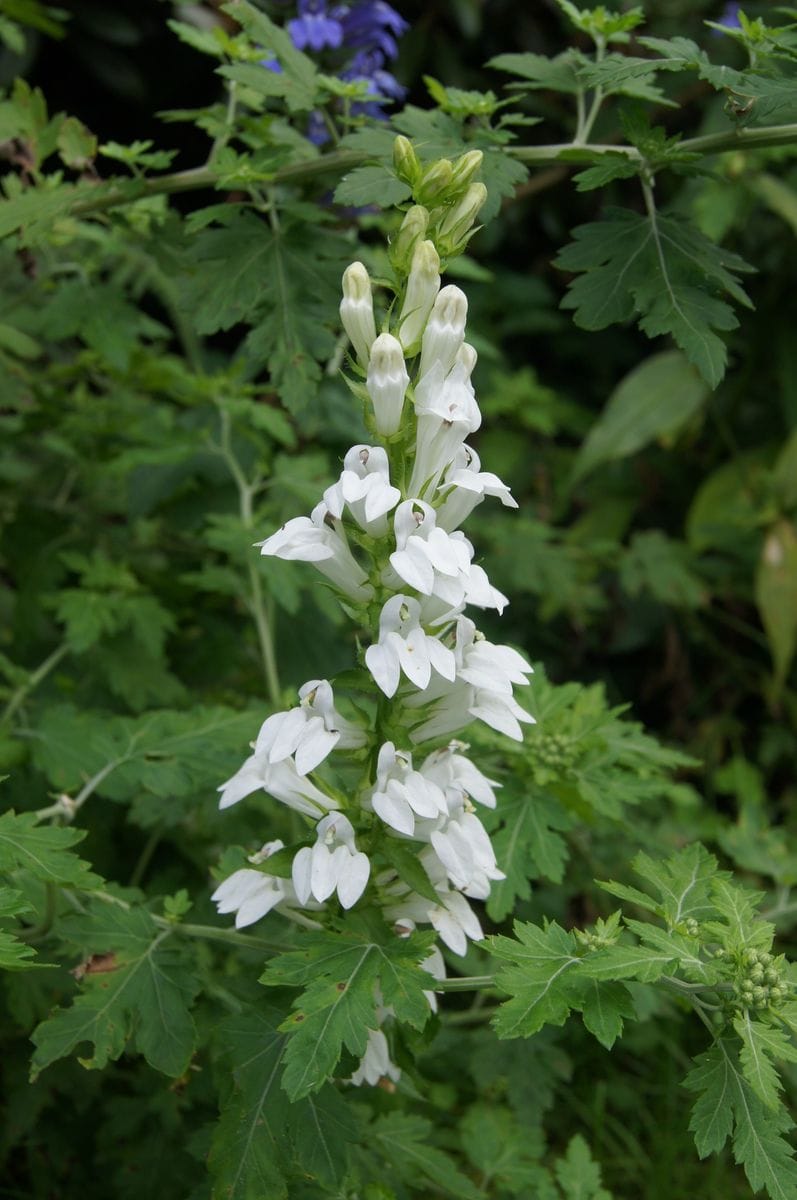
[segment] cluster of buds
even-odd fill
[[[505,483],[482,467],[467,440],[482,423],[471,379],[477,355],[466,339],[467,296],[456,286],[441,287],[439,253],[424,232],[454,228],[416,206],[408,211],[398,242],[411,226],[419,232],[406,270],[394,254],[396,281],[377,334],[372,282],[362,263],[352,263],[343,276],[341,319],[351,344],[352,390],[364,396],[372,444],[356,444],[345,455],[341,474],[308,516],[294,518],[260,544],[263,555],[308,562],[322,573],[362,632],[361,683],[352,717],[343,716],[329,681],[311,680],[299,690],[299,706],[267,718],[245,764],[221,789],[224,808],[260,790],[294,810],[307,822],[307,837],[288,849],[274,842],[219,886],[214,896],[221,912],[235,912],[238,927],[274,910],[306,924],[360,903],[375,906],[398,938],[430,925],[451,953],[460,955],[484,934],[473,902],[485,901],[494,881],[504,879],[477,807],[495,807],[497,786],[467,756],[468,745],[457,738],[476,719],[516,741],[533,718],[514,698],[514,687],[527,685],[532,668],[516,650],[487,642],[465,611],[468,606],[501,611],[508,600],[491,585],[460,525],[487,496],[517,508]],[[438,207],[458,205],[479,163],[467,157],[419,174],[418,189]],[[352,1082],[396,1077],[382,1029],[371,1031],[368,1052]],[[335,762],[358,765],[363,781],[351,795],[335,787],[328,772]],[[436,948],[421,965],[435,980],[446,976],[441,952]],[[397,154],[415,171],[407,141],[400,138]],[[416,868],[407,878],[400,867],[410,853]]]
[[[735,987],[736,998],[742,1007],[762,1009],[781,1004],[789,996],[789,989],[772,954],[768,952],[748,949],[743,954]]]
[[[406,214],[398,235],[390,245],[390,260],[396,270],[408,270],[412,264],[414,249],[424,241],[433,240],[439,254],[445,259],[462,253],[476,230],[475,221],[487,198],[486,186],[475,179],[482,165],[483,155],[480,150],[470,150],[455,160],[441,159],[422,166],[410,141],[406,137],[398,136],[394,145],[394,166],[396,173],[412,190],[416,203]]]

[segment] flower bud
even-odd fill
[[[440,260],[433,243],[429,240],[418,243],[414,252],[404,301],[399,319],[399,338],[404,349],[408,350],[419,342],[428,318],[439,292],[440,284]]]
[[[478,356],[474,347],[464,341],[458,351],[456,357],[455,362],[464,366],[466,376],[469,380],[478,360]]]
[[[340,315],[343,326],[358,359],[363,367],[367,367],[371,348],[376,336],[370,278],[366,269],[362,263],[354,262],[345,271],[342,278],[343,298],[340,305]]]
[[[416,205],[410,208],[407,212],[398,233],[389,246],[389,257],[392,264],[397,271],[403,274],[407,273],[410,267],[415,249],[419,242],[425,238],[429,220],[429,212],[425,207]]]
[[[400,425],[405,394],[409,383],[409,376],[406,369],[401,343],[389,333],[381,333],[372,344],[366,386],[373,405],[377,432],[386,437],[396,432]]]
[[[422,171],[421,165],[410,140],[401,134],[395,138],[393,149],[393,165],[398,177],[414,189],[421,177]]]
[[[470,185],[459,201],[450,208],[441,222],[437,234],[437,239],[443,254],[450,255],[461,252],[465,246],[477,216],[486,201],[488,193],[484,184],[476,183]]]
[[[463,291],[455,285],[448,285],[439,292],[423,334],[421,358],[419,373],[419,381],[433,365],[439,363],[443,377],[447,375],[451,368],[463,343],[467,313],[467,299]]]
[[[452,186],[459,190],[464,188],[471,183],[481,167],[483,160],[483,151],[474,149],[465,153],[453,163]]]
[[[428,166],[423,173],[419,186],[415,189],[416,197],[419,202],[427,206],[441,201],[449,191],[453,174],[452,163],[446,159],[440,159]]]

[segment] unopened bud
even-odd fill
[[[464,341],[458,350],[455,362],[461,364],[464,368],[467,376],[469,379],[478,361],[478,356],[474,347]]]
[[[395,138],[393,149],[393,165],[398,177],[414,189],[421,177],[422,171],[421,165],[410,140],[401,134]]]
[[[345,271],[342,278],[343,298],[340,305],[340,315],[343,326],[358,359],[363,367],[367,367],[371,348],[376,336],[370,278],[366,269],[362,263],[354,262]]]
[[[428,206],[440,202],[449,191],[453,175],[452,163],[446,159],[439,159],[424,170],[419,186],[415,190],[416,199],[420,203]]]
[[[406,369],[401,343],[388,332],[379,335],[373,343],[367,377],[366,386],[373,405],[377,432],[386,437],[395,433],[400,426],[404,399],[409,382],[409,376]]]
[[[440,224],[437,233],[437,240],[443,253],[448,255],[460,252],[465,246],[479,212],[487,199],[487,189],[483,183],[475,183],[470,185],[460,200],[450,208]]]
[[[404,349],[408,350],[419,342],[428,318],[439,292],[440,286],[440,260],[433,243],[429,240],[418,243],[414,252],[404,301],[399,319],[399,338]]]
[[[396,270],[403,274],[409,271],[415,249],[419,242],[425,238],[429,222],[429,211],[422,206],[416,205],[409,209],[396,236],[390,244],[389,249],[389,259]]]
[[[474,149],[465,153],[453,163],[452,186],[458,189],[462,189],[472,182],[481,167],[483,160],[483,151]]]
[[[419,379],[421,379],[434,364],[439,364],[443,378],[447,375],[451,368],[463,343],[467,314],[467,299],[463,291],[455,285],[448,285],[439,292],[423,334]]]

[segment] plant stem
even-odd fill
[[[56,913],[57,890],[55,884],[45,883],[45,903],[43,913],[37,924],[27,929],[21,930],[19,934],[20,939],[29,944],[33,944],[43,939],[52,927]]]
[[[6,724],[28,696],[62,660],[69,652],[69,647],[64,643],[49,655],[29,676],[25,683],[19,686],[10,698],[0,718],[0,724]]]
[[[47,807],[36,811],[35,815],[38,822],[59,816],[71,820],[96,789],[110,773],[127,760],[127,756],[108,762],[87,782],[74,799],[67,797],[60,798],[56,803]]]
[[[138,887],[149,865],[155,850],[160,842],[164,832],[159,828],[155,828],[150,834],[132,871],[129,882],[129,887]]]
[[[495,977],[491,975],[481,975],[483,976],[455,977],[435,982],[434,991],[468,991],[495,988]]]
[[[153,916],[153,919],[158,926],[171,929],[175,932],[184,936],[242,946],[252,950],[265,951],[269,953],[283,953],[293,948],[284,944],[274,943],[242,933],[236,930],[196,924],[175,923],[161,917]]]

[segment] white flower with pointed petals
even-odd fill
[[[299,773],[293,760],[289,758],[273,764],[269,763],[265,753],[254,753],[247,759],[237,773],[217,789],[222,793],[218,808],[226,809],[252,793],[262,790],[294,810],[317,819],[327,812],[338,808],[338,802],[320,791],[311,781]]]
[[[476,356],[471,347],[463,344],[452,368],[446,372],[442,363],[434,363],[415,389],[415,409],[417,418],[416,449],[412,475],[408,487],[411,495],[420,497],[434,493],[443,474],[455,460],[466,438],[480,427],[481,417],[470,378]]]
[[[449,817],[441,827],[431,832],[429,840],[452,885],[470,897],[484,900],[489,896],[491,881],[504,879],[505,875],[498,867],[490,838],[477,816],[462,806]]]
[[[453,791],[457,797],[465,797],[490,808],[496,808],[496,797],[493,789],[502,786],[495,781],[488,779],[469,759],[459,752],[468,748],[466,744],[459,742],[453,742],[448,746],[433,752],[427,757],[420,769],[423,775],[434,782],[443,789],[447,796]]]
[[[480,457],[470,447],[462,445],[437,490],[445,499],[436,509],[438,526],[450,531],[459,527],[476,507],[488,496],[498,497],[504,506],[515,508],[519,507],[507,487],[496,474],[481,471]]]
[[[298,693],[302,704],[296,708],[269,716],[261,727],[255,745],[255,756],[264,756],[268,764],[275,764],[293,756],[299,774],[305,775],[314,770],[337,745],[343,748],[356,748],[365,744],[366,735],[358,726],[342,717],[335,709],[332,688],[327,680],[312,680],[302,686]]]
[[[366,574],[353,557],[339,522],[332,517],[326,504],[322,501],[313,510],[310,517],[298,517],[290,520],[262,543],[255,543],[261,547],[261,554],[285,559],[310,562],[349,598],[360,601],[369,599],[374,592],[368,583]]]
[[[436,876],[432,881],[438,896],[437,904],[410,891],[384,910],[386,917],[398,926],[408,921],[431,924],[445,945],[454,953],[461,956],[467,952],[467,940],[480,941],[484,935],[477,917],[462,894],[449,888],[444,868],[432,853],[429,857],[429,865]],[[428,864],[424,855],[424,866]]]
[[[388,459],[384,448],[357,444],[349,450],[344,459],[344,469],[337,482],[324,492],[324,501],[333,519],[340,520],[345,505],[363,530],[375,537],[383,537],[387,530],[386,514],[395,508],[401,498],[401,492],[390,484]]]
[[[398,506],[394,520],[394,526],[397,550],[390,555],[390,565],[398,578],[424,595],[434,595],[452,605],[459,605],[465,597],[465,587],[474,548],[461,533],[450,534],[436,528],[435,514],[430,505],[418,500],[407,500]],[[391,586],[389,574],[384,581]]]
[[[405,396],[409,382],[401,342],[391,334],[383,333],[378,336],[372,346],[366,384],[367,390],[373,405],[377,432],[387,438],[398,431],[400,425]]]
[[[316,832],[317,840],[313,847],[304,847],[295,854],[292,866],[292,882],[300,904],[305,904],[311,897],[320,902],[326,901],[335,891],[344,910],[351,908],[364,892],[370,873],[370,863],[366,855],[356,849],[353,826],[344,815],[336,813],[323,818],[318,824]]]
[[[401,1075],[401,1070],[390,1058],[389,1049],[386,1037],[383,1031],[379,1030],[368,1030],[368,1038],[366,1050],[357,1069],[348,1081],[355,1086],[361,1086],[365,1083],[371,1086],[377,1086],[383,1078],[397,1083]]]
[[[446,679],[453,681],[456,673],[456,661],[452,650],[443,645],[439,638],[425,633],[421,624],[421,606],[417,600],[398,594],[390,598],[385,604],[380,615],[379,641],[367,649],[365,657],[366,664],[378,686],[389,698],[394,695],[398,687],[401,671],[418,689],[427,687],[433,669]]]
[[[413,768],[411,754],[397,750],[392,742],[387,742],[380,748],[377,767],[377,781],[370,799],[370,804],[379,817],[391,828],[400,833],[413,836],[416,818],[439,818],[448,813],[446,798],[442,790],[432,781]]]
[[[236,912],[235,927],[241,928],[256,922],[274,908],[284,905],[296,904],[296,896],[290,881],[276,877],[260,871],[244,868],[235,872],[220,884],[210,898],[216,903],[219,915]],[[259,853],[249,860],[263,862],[274,853],[283,848],[283,841],[275,840],[264,845]]]

